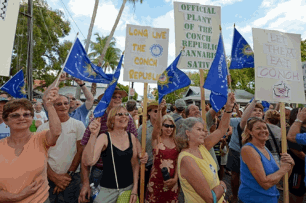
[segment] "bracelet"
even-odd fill
[[[80,86],[81,87],[85,85],[85,83],[84,83],[78,86]]]
[[[137,197],[137,194],[135,193],[131,193],[131,195],[136,195]]]
[[[226,190],[225,185],[224,187],[221,183],[220,185],[223,187],[224,193],[226,193]]]

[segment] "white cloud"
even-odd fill
[[[259,6],[263,8],[266,7],[271,7],[275,2],[276,4],[276,0],[263,0],[261,6]]]

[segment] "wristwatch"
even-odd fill
[[[295,122],[298,122],[303,123],[303,121],[302,121],[297,118],[296,117]]]
[[[75,173],[74,171],[68,171],[67,174],[72,177]]]
[[[81,87],[85,85],[85,83],[84,83],[78,86],[80,86]]]

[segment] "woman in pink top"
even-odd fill
[[[54,146],[61,132],[61,124],[53,105],[58,96],[58,88],[54,88],[44,97],[45,107],[49,114],[50,129],[39,133],[34,133],[30,132],[29,128],[32,123],[34,114],[34,110],[30,101],[26,99],[20,99],[12,100],[4,105],[2,117],[5,123],[10,129],[10,136],[0,140],[0,202],[40,203],[49,202],[48,195],[48,190],[49,188],[47,178],[47,152],[50,146]]]

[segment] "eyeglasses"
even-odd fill
[[[162,125],[166,128],[174,128],[176,126],[172,125],[164,124]]]
[[[120,117],[125,116],[129,116],[129,113],[119,113],[115,114],[115,116],[119,116]]]
[[[67,102],[61,103],[63,102],[59,102],[54,104],[59,107],[63,105],[67,106],[68,105],[70,104]]]
[[[158,112],[158,111],[157,109],[152,112],[156,113]]]
[[[122,97],[120,96],[112,96],[112,99],[122,99]]]
[[[75,101],[77,99],[73,97],[69,99]]]
[[[18,113],[13,114],[9,115],[10,118],[14,119],[18,119],[22,116]],[[26,119],[32,117],[31,113],[25,113],[21,115],[24,116],[22,117]]]

